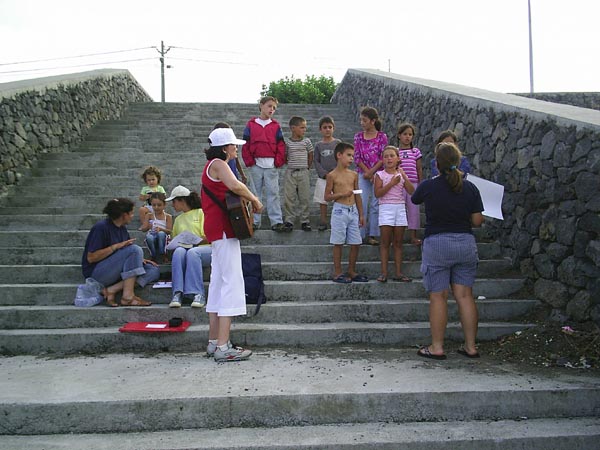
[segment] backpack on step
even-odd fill
[[[267,301],[264,291],[264,282],[262,273],[261,258],[260,254],[242,253],[242,269],[244,278],[246,301],[247,304],[256,304],[254,315],[258,314],[261,305]]]

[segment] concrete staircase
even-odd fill
[[[250,362],[221,366],[198,356],[204,349],[208,331],[206,313],[189,309],[169,310],[170,291],[146,288],[140,294],[154,303],[150,308],[72,307],[77,284],[82,282],[80,263],[84,238],[110,196],[137,198],[142,182],[139,176],[143,167],[151,163],[162,168],[166,192],[179,183],[197,190],[205,159],[202,150],[213,123],[225,120],[241,136],[246,120],[259,110],[255,104],[158,104],[134,104],[122,120],[99,123],[75,152],[45,155],[22,183],[1,201],[0,240],[3,257],[0,273],[0,354],[0,387],[1,432],[0,448],[397,448],[515,448],[550,448],[548,444],[598,443],[599,381],[564,377],[555,382],[487,362],[449,361],[442,363],[418,361],[411,347],[429,342],[428,307],[419,272],[419,249],[405,246],[405,272],[416,281],[338,285],[330,281],[332,266],[328,232],[277,234],[265,229],[244,243],[244,251],[262,254],[268,301],[257,317],[240,318],[234,324],[233,340],[257,350]],[[484,228],[477,231],[481,262],[474,295],[481,296],[479,340],[489,340],[530,326],[519,319],[537,303],[518,294],[524,285]],[[329,113],[336,121],[336,136],[351,142],[358,121],[334,105],[281,105],[276,115],[285,130],[292,114],[308,119],[308,138],[318,141],[318,118]],[[128,321],[167,320],[176,315],[194,323],[185,333],[164,335],[121,334],[117,329]],[[379,272],[378,248],[361,247],[359,269],[373,280]],[[448,337],[460,341],[461,330],[452,304]],[[134,221],[130,233],[142,243],[143,237]],[[104,355],[100,357],[61,358],[80,354]]]

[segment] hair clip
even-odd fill
[[[449,168],[452,170],[458,169],[457,168],[457,166],[455,165],[453,165]]]

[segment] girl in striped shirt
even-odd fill
[[[415,189],[422,180],[422,155],[419,149],[413,145],[413,139],[416,132],[415,126],[409,123],[401,123],[398,127],[398,132],[400,163],[402,168]],[[420,226],[420,211],[419,206],[412,203],[410,194],[405,191],[405,201],[408,223],[408,228],[410,235],[411,243],[415,245],[421,245],[421,240],[417,238],[417,230]]]

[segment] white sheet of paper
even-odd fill
[[[353,193],[356,194],[362,194],[362,190],[358,189],[359,190],[353,190]]]
[[[167,327],[167,324],[146,324],[145,328],[154,329],[162,329]]]
[[[495,183],[473,175],[469,174],[466,179],[474,184],[480,192],[484,208],[483,215],[498,219],[503,220],[503,216],[501,207],[503,198],[504,188],[502,185]]]
[[[164,282],[157,282],[153,284],[153,288],[155,289],[166,288],[172,288],[172,282],[168,281]]]

